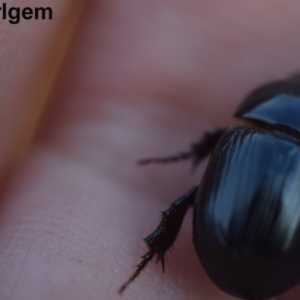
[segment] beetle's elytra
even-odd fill
[[[162,220],[155,231],[144,239],[149,249],[143,257],[134,274],[121,288],[120,293],[133,281],[152,258],[156,254],[164,269],[164,254],[176,240],[182,221],[189,206],[194,206],[193,226],[193,241],[198,257],[211,280],[223,291],[240,298],[250,300],[260,300],[267,299],[285,292],[300,282],[300,78],[296,77],[286,80],[264,85],[249,95],[234,114],[236,118],[247,120],[247,125],[225,129],[219,129],[206,135],[187,152],[177,156],[139,161],[143,164],[172,162],[192,158],[195,167],[205,156],[212,154],[200,185],[194,187],[176,201],[163,214]]]

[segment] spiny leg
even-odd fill
[[[149,249],[149,250],[145,255],[141,257],[142,261],[137,265],[137,269],[129,279],[123,284],[119,290],[119,293],[123,293],[127,287],[140,273],[144,269],[148,263],[153,257],[155,255],[157,255],[157,262],[161,262],[163,271],[164,273],[164,255],[167,250],[171,247],[176,239],[180,229],[183,220],[189,206],[193,205],[197,190],[199,186],[195,186],[186,193],[180,198],[171,205],[171,207],[162,213],[162,219],[156,230],[151,234],[144,239]]]
[[[119,293],[123,293],[129,284],[135,279],[146,266],[153,256],[157,254],[157,262],[161,261],[163,272],[164,270],[164,254],[173,244],[178,234],[184,217],[189,206],[194,203],[194,201],[198,187],[196,186],[190,190],[184,195],[172,204],[172,205],[167,211],[163,212],[162,220],[157,228],[154,232],[144,239],[149,249],[149,251],[142,257],[142,261],[137,265],[137,269],[129,279],[123,284],[119,290]],[[138,164],[143,165],[154,163],[167,163],[176,162],[192,158],[193,160],[193,167],[196,168],[201,161],[214,149],[222,135],[228,129],[218,129],[213,132],[207,133],[204,134],[200,141],[192,145],[190,151],[179,153],[178,155],[161,158],[155,158],[145,159],[138,161]]]
[[[191,149],[186,152],[182,152],[177,155],[164,157],[160,158],[153,158],[145,159],[138,161],[138,165],[143,165],[155,163],[157,164],[162,163],[171,163],[189,159],[193,159],[193,168],[196,168],[203,159],[214,149],[218,142],[221,137],[227,129],[217,129],[216,131],[210,132],[205,133],[199,142],[192,144]]]

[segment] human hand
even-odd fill
[[[162,166],[137,167],[134,162],[141,158],[172,154],[188,148],[190,143],[197,140],[205,130],[230,124],[232,113],[247,93],[260,84],[285,77],[299,70],[300,37],[298,33],[300,4],[296,1],[287,3],[253,1],[249,2],[231,1],[222,4],[214,1],[88,1],[56,85],[34,141],[24,160],[5,182],[2,192],[0,223],[0,252],[1,256],[0,299],[121,299],[116,291],[132,273],[141,256],[148,250],[141,240],[154,230],[160,219],[160,212],[192,186],[200,181],[202,166],[196,174],[189,176],[190,164]],[[7,126],[2,127],[2,149],[8,149],[16,132],[10,131],[24,107],[29,108],[29,92],[24,83],[31,82],[41,71],[38,67],[41,60],[46,58],[57,33],[66,27],[59,27],[56,22],[70,16],[66,11],[72,9],[71,1],[61,4],[59,0],[49,3],[59,15],[48,23],[27,21],[26,25],[2,25],[5,30],[19,33],[3,38],[5,66],[2,70],[2,114]],[[219,290],[212,284],[203,270],[193,248],[191,230],[191,213],[186,218],[173,251],[167,254],[166,271],[163,275],[160,267],[152,263],[126,291],[122,299],[234,299]],[[295,288],[279,299],[299,299],[299,288]],[[2,158],[5,163],[9,159],[8,152],[3,151]]]

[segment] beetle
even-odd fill
[[[170,208],[163,212],[162,219],[155,231],[144,239],[149,251],[143,256],[134,273],[119,290],[121,294],[146,266],[151,259],[156,255],[164,271],[164,255],[175,241],[188,208],[193,205],[193,243],[199,259],[208,275],[215,285],[228,294],[247,300],[261,300],[270,298],[285,292],[300,282],[300,76],[295,76],[288,79],[265,84],[249,94],[233,115],[244,123],[235,127],[220,129],[207,133],[187,151],[174,156],[142,160],[138,164],[163,163],[192,159],[194,168],[210,153],[210,158],[200,184],[192,188],[172,204]]]

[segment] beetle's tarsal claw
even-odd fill
[[[161,262],[162,267],[162,271],[164,274],[165,268],[164,254],[163,251],[158,251],[157,254],[158,258],[157,256],[157,262]]]
[[[142,258],[142,260],[137,266],[137,268],[131,277],[121,286],[119,290],[118,289],[119,294],[123,294],[123,293],[130,283],[136,279],[134,278],[137,278],[141,272],[146,266],[148,263],[153,257],[156,252],[155,250],[151,250],[145,254]]]

